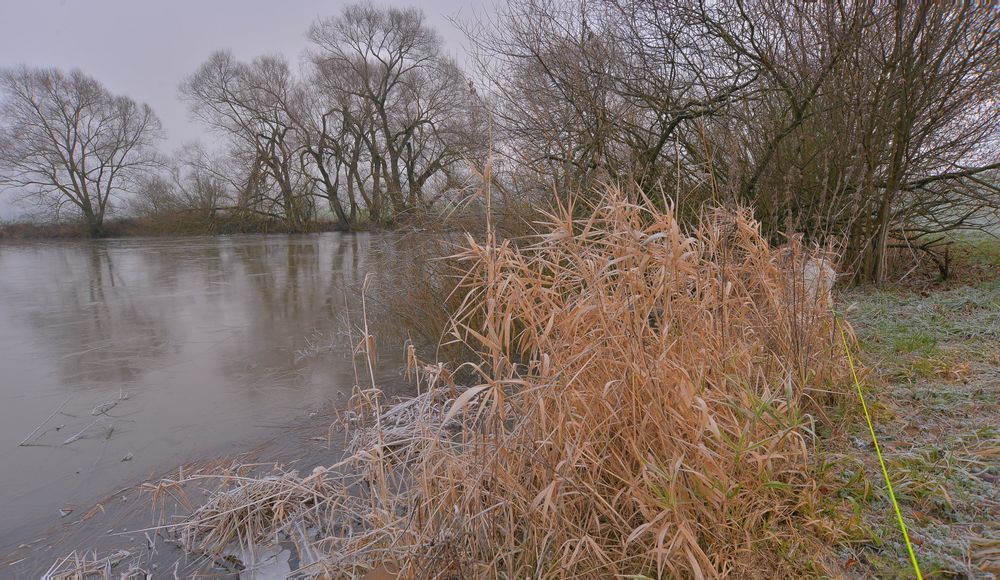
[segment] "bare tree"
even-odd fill
[[[669,194],[684,215],[695,215],[706,202],[752,205],[766,232],[776,241],[798,232],[811,241],[841,245],[846,265],[860,280],[885,281],[887,248],[899,244],[928,248],[940,232],[974,223],[986,208],[1000,206],[1000,190],[987,176],[1000,169],[997,138],[1000,116],[1000,12],[980,3],[912,3],[879,1],[691,0],[513,0],[501,16],[467,29],[489,91],[488,100],[513,180],[540,194],[586,193],[594,184],[609,180],[637,188],[656,201]]]
[[[217,52],[180,86],[195,116],[226,138],[244,176],[237,205],[269,218],[280,216],[293,229],[301,228],[315,215],[317,199],[324,200],[340,224],[349,227],[365,217],[375,223],[390,222],[409,210],[430,206],[455,183],[462,160],[484,158],[487,138],[482,105],[459,66],[444,53],[440,40],[418,9],[380,9],[368,4],[347,6],[338,16],[317,21],[308,32],[312,43],[303,78],[297,78],[281,56],[268,56],[241,63],[228,52]]]
[[[682,0],[632,1],[514,0],[503,15],[486,23],[465,28],[476,49],[476,59],[485,82],[504,152],[516,166],[535,176],[521,182],[531,184],[540,191],[578,194],[600,181],[611,180],[650,191],[675,181],[678,142],[682,133],[692,131],[699,119],[716,114],[745,89],[753,77],[753,69],[741,60],[720,58],[732,52],[699,20],[699,3]]]
[[[192,143],[186,145],[164,163],[164,171],[152,172],[142,177],[130,207],[134,214],[159,220],[165,220],[179,216],[188,221],[196,220],[213,232],[220,214],[229,215],[238,214],[241,208],[236,204],[237,192],[241,184],[229,181],[233,174],[238,172],[226,167],[226,156],[211,155],[201,144]]]
[[[416,9],[377,8],[367,3],[347,6],[339,16],[317,21],[308,33],[312,43],[313,85],[322,92],[313,101],[313,131],[318,137],[311,139],[309,151],[331,202],[344,188],[353,212],[356,194],[366,207],[373,221],[387,221],[410,209],[434,203],[425,193],[436,176],[446,175],[463,159],[485,155],[486,135],[482,122],[481,105],[468,80],[453,60],[444,54],[439,35],[425,23],[423,13]]]
[[[717,4],[703,13],[706,24],[740,57],[752,63],[759,72],[750,92],[716,119],[703,147],[720,151],[713,167],[722,174],[734,199],[753,205],[770,233],[804,232],[816,241],[831,240],[843,244],[846,266],[862,280],[885,282],[888,247],[899,243],[923,247],[939,233],[968,225],[982,210],[1000,205],[1000,189],[981,177],[1000,167],[997,137],[1000,120],[1000,105],[994,97],[1000,90],[1000,12],[977,4],[854,2],[789,3],[775,0],[739,1]]]
[[[288,107],[296,90],[295,81],[285,59],[277,56],[260,57],[249,63],[238,62],[229,52],[222,51],[216,53],[182,84],[181,91],[196,116],[229,141],[233,156],[238,157],[247,168],[241,199],[241,207],[268,217],[284,220],[292,230],[303,228],[313,212],[308,191],[304,185],[298,162],[298,134]]]
[[[90,234],[96,236],[102,234],[105,218],[116,199],[133,187],[138,176],[154,167],[158,161],[153,147],[162,134],[160,121],[149,107],[126,97],[113,95],[101,83],[77,70],[66,73],[56,69],[37,69],[22,67],[0,72],[0,89],[3,93],[3,101],[0,105],[0,185],[21,195],[33,197],[59,216],[66,207],[70,207],[85,220]]]
[[[923,3],[914,6],[897,3],[875,14],[876,27],[882,27],[881,42],[867,44],[861,63],[879,72],[865,81],[862,104],[871,116],[865,118],[864,166],[873,194],[866,208],[865,237],[871,236],[871,250],[860,260],[861,273],[875,282],[885,281],[887,250],[894,234],[906,236],[907,230],[929,225],[948,230],[962,224],[972,208],[983,202],[981,186],[991,187],[994,194],[987,204],[1000,208],[1000,186],[976,179],[983,173],[1000,168],[1000,145],[997,141],[1000,113],[1000,13],[993,7],[971,3]],[[915,224],[915,216],[932,218]]]
[[[316,195],[324,198],[342,226],[348,227],[358,221],[360,208],[355,186],[362,180],[357,175],[363,144],[361,135],[352,122],[349,106],[341,100],[340,96],[326,90],[322,78],[313,78],[311,90],[303,89],[298,92],[297,120],[301,133],[302,152],[301,163],[303,172],[311,179]]]

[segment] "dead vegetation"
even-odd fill
[[[56,561],[43,576],[43,580],[84,580],[92,578],[112,578],[116,576],[126,580],[146,578],[149,573],[134,562],[129,562],[132,555],[127,551],[119,550],[107,555],[102,556],[94,552],[75,552]],[[117,574],[112,574],[113,568]]]
[[[612,187],[579,219],[571,206],[549,214],[541,234],[518,245],[488,235],[483,243],[470,238],[457,258],[466,274],[458,284],[465,297],[452,320],[451,336],[479,355],[463,369],[480,377],[474,386],[457,387],[443,365],[411,364],[422,390],[416,399],[388,407],[377,388],[358,389],[343,420],[354,441],[345,460],[304,477],[285,472],[262,478],[235,477],[177,529],[190,549],[217,556],[262,545],[294,544],[299,572],[345,577],[380,568],[398,570],[400,577],[747,577],[762,574],[817,574],[827,570],[828,542],[845,534],[822,507],[813,468],[816,433],[830,399],[840,394],[844,368],[828,308],[806,296],[800,269],[813,255],[797,245],[778,251],[768,245],[747,211],[708,213],[694,232],[683,232],[672,212],[649,211]]]

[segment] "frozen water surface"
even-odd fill
[[[146,239],[0,244],[0,547],[8,547],[60,519],[60,509],[70,519],[107,494],[188,461],[238,451],[265,439],[325,402],[348,396],[355,381],[344,311],[356,317],[358,290],[365,275],[376,268],[369,251],[377,235],[335,233],[307,236],[246,236],[211,238]],[[402,348],[380,352],[379,381],[398,383]],[[25,447],[18,444],[34,431]]]

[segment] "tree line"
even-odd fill
[[[609,183],[630,187],[636,202],[673,205],[692,220],[709,204],[751,205],[765,232],[776,241],[792,235],[835,246],[843,256],[843,267],[863,280],[884,281],[893,247],[933,254],[943,232],[985,225],[1000,205],[1000,100],[1000,12],[984,3],[857,1],[701,0],[511,0],[504,9],[478,21],[462,23],[472,49],[468,71],[456,63],[418,9],[351,5],[308,29],[309,48],[298,71],[278,54],[243,62],[227,52],[215,53],[181,84],[180,92],[193,114],[225,144],[219,151],[193,145],[168,158],[155,152],[162,127],[148,107],[114,94],[82,73],[22,68],[3,71],[0,81],[5,97],[0,112],[0,178],[7,187],[42,198],[54,211],[72,207],[96,235],[115,199],[132,192],[133,208],[151,215],[188,214],[207,219],[271,220],[295,232],[325,214],[344,227],[388,223],[459,200],[488,174],[500,203],[515,201],[541,207]]]
[[[56,215],[68,209],[85,220],[90,234],[99,235],[114,204],[128,198],[132,209],[146,215],[163,216],[181,213],[199,217],[273,221],[288,231],[302,231],[322,214],[329,214],[342,227],[392,223],[405,213],[430,208],[448,193],[467,186],[471,177],[465,162],[487,158],[486,110],[463,69],[445,51],[439,34],[427,24],[422,11],[361,4],[346,7],[338,16],[317,20],[308,31],[309,48],[301,71],[294,71],[284,56],[270,55],[243,62],[227,51],[215,52],[179,86],[193,116],[217,136],[223,147],[215,151],[194,143],[171,157],[156,152],[163,133],[160,122],[148,106],[112,92],[82,72],[22,67],[3,71],[0,77],[4,98],[0,113],[0,178],[5,187],[43,202]]]
[[[405,212],[433,205],[437,196],[464,181],[462,160],[486,157],[485,132],[477,121],[486,118],[479,110],[482,106],[466,76],[453,59],[445,54],[439,35],[427,25],[419,9],[382,9],[369,5],[348,6],[339,16],[317,21],[308,31],[310,46],[302,75],[295,76],[283,56],[266,56],[242,63],[226,52],[214,53],[180,88],[194,115],[229,142],[229,162],[237,166],[239,207],[279,218],[298,229],[316,214],[318,201],[344,226],[354,225],[362,218],[375,223],[389,223]]]

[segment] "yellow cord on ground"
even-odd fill
[[[899,506],[894,493],[883,456],[879,446],[870,414],[868,410],[862,390],[855,368],[843,327],[838,318],[836,322],[840,333],[853,377],[875,449],[881,466],[882,471],[895,511],[910,558],[918,580],[923,579]]]

